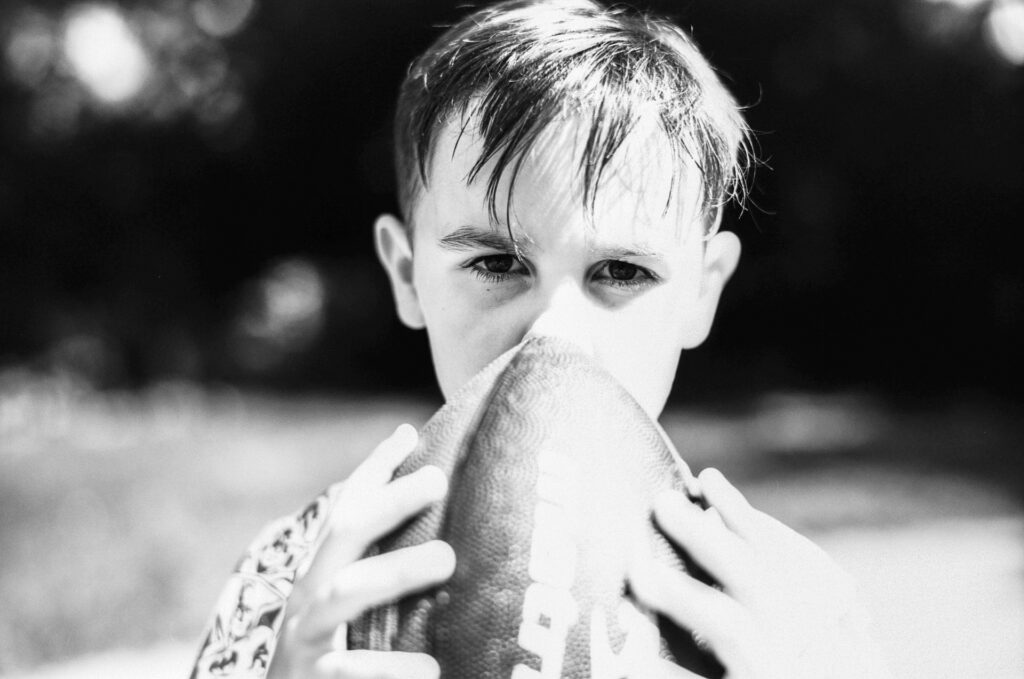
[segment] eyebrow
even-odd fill
[[[454,251],[469,251],[482,248],[514,253],[517,243],[520,251],[527,252],[531,249],[529,242],[522,239],[515,242],[503,232],[471,226],[462,226],[439,240],[440,247]],[[601,259],[622,259],[630,257],[641,258],[664,258],[664,253],[655,248],[642,243],[629,243],[624,246],[595,244],[588,249],[593,255]]]
[[[639,244],[634,244],[627,247],[605,246],[595,246],[590,248],[591,252],[600,259],[621,259],[630,257],[641,258],[663,258],[664,254],[656,249]]]
[[[496,231],[470,226],[462,226],[439,240],[440,247],[455,251],[466,251],[482,248],[513,252],[516,245],[509,236]],[[526,250],[525,243],[519,242],[519,250]]]

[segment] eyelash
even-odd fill
[[[511,273],[495,273],[473,267],[471,270],[477,277],[486,282],[495,283],[505,282],[517,274]]]
[[[627,290],[633,290],[645,288],[660,282],[660,278],[653,272],[641,266],[620,260],[603,260],[597,268],[603,268],[614,262],[621,262],[635,267],[638,273],[634,278],[626,280],[616,279],[608,276],[600,280],[602,284],[612,287]],[[492,254],[475,258],[464,264],[463,268],[469,269],[478,278],[489,283],[501,283],[522,275],[523,271],[516,271],[500,273],[488,271],[481,265],[487,259],[503,257],[515,257],[510,254]],[[521,266],[526,266],[522,262],[516,262]]]
[[[509,257],[515,259],[513,255],[509,254],[492,254],[478,257],[477,257],[464,264],[463,268],[469,269],[472,273],[485,282],[494,283],[500,283],[522,274],[520,272],[511,272],[499,273],[488,271],[482,267],[482,263],[486,260],[494,258]],[[518,264],[524,266],[521,262],[516,262],[512,265]]]

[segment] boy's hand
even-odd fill
[[[448,481],[441,470],[430,465],[392,482],[394,471],[414,448],[418,437],[411,425],[401,425],[394,434],[379,445],[342,485],[335,500],[326,539],[307,574],[296,585],[289,600],[287,616],[268,675],[268,679],[362,678],[367,677],[414,679],[439,677],[439,664],[430,656],[417,653],[349,651],[345,648],[347,624],[368,609],[448,580],[455,568],[455,554],[447,543],[436,541],[364,559],[360,558],[372,543],[446,494]]]
[[[867,616],[858,601],[852,579],[819,547],[773,518],[757,510],[716,470],[708,469],[698,476],[709,508],[704,511],[680,493],[665,493],[655,504],[655,518],[667,535],[701,564],[722,587],[721,591],[643,555],[630,568],[630,581],[637,598],[648,607],[664,614],[708,645],[733,679],[881,679],[890,676],[868,631]],[[663,676],[695,678],[695,674],[674,666],[664,668]]]

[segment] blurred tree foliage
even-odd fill
[[[212,126],[200,115],[159,119],[81,109],[71,133],[32,132],[31,113],[41,90],[0,75],[0,362],[71,367],[102,385],[137,384],[168,376],[286,386],[374,389],[433,389],[426,338],[399,328],[372,254],[370,224],[377,213],[395,208],[389,146],[393,96],[409,60],[463,11],[462,3],[401,0],[305,0],[260,3],[244,31],[218,41],[246,98],[240,114]],[[1015,244],[1024,200],[1024,70],[996,55],[984,39],[989,2],[949,4],[924,0],[651,1],[639,5],[671,14],[687,26],[748,109],[765,165],[755,172],[751,209],[726,221],[744,240],[745,254],[709,344],[685,358],[677,398],[769,387],[834,388],[865,386],[908,397],[970,389],[1020,396],[1021,373],[1013,358],[1024,341],[1024,273]],[[29,5],[56,16],[66,3],[25,1],[0,7],[0,27]],[[291,321],[303,309],[320,315],[314,326]]]

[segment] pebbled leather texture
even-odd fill
[[[349,625],[348,648],[428,652],[439,661],[444,679],[523,679],[545,677],[620,679],[640,656],[658,653],[707,678],[724,674],[714,657],[698,648],[689,633],[639,610],[627,591],[624,575],[631,550],[646,549],[677,568],[700,572],[658,531],[651,518],[652,499],[665,488],[684,491],[689,473],[661,429],[611,376],[567,343],[551,338],[532,338],[505,353],[472,379],[422,430],[418,447],[395,474],[400,477],[428,463],[441,467],[451,480],[448,497],[381,541],[370,552],[389,551],[435,539],[446,540],[456,550],[457,566],[454,577],[442,586],[371,611]]]

